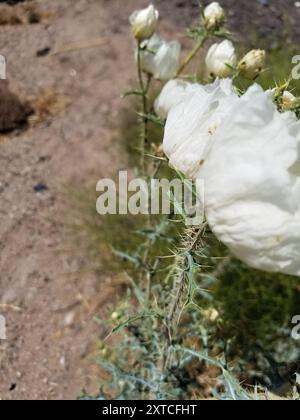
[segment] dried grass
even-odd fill
[[[29,118],[29,122],[33,125],[37,124],[54,117],[61,113],[65,111],[71,103],[71,98],[51,88],[47,88],[40,91],[40,92],[37,96],[29,98],[29,101],[35,113]]]
[[[33,24],[38,23],[48,18],[50,14],[42,11],[36,4],[32,3],[24,2],[26,3],[20,3],[13,6],[13,7],[6,4],[0,4],[0,25],[10,25]]]

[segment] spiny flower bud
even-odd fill
[[[218,2],[212,2],[211,4],[207,6],[204,10],[203,17],[204,15],[204,23],[207,29],[211,29],[219,26],[222,25],[225,19],[225,14],[224,10],[220,5]]]
[[[206,65],[209,73],[216,77],[225,78],[229,76],[232,72],[232,68],[236,66],[237,62],[237,59],[234,46],[231,41],[225,40],[219,44],[217,43],[212,45],[209,50],[206,57]]]
[[[263,69],[265,65],[266,56],[266,52],[263,50],[256,49],[258,50],[253,50],[246,54],[240,62],[239,65],[239,70],[242,75],[252,80],[256,79],[259,75]]]
[[[205,319],[211,322],[215,322],[219,317],[220,315],[218,311],[214,308],[212,307],[208,308],[208,309],[203,311],[203,315]]]

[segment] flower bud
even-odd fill
[[[219,26],[224,22],[225,18],[225,14],[224,10],[220,5],[218,2],[212,2],[211,4],[207,6],[204,10],[204,23],[207,29],[210,29],[215,28]]]
[[[107,348],[105,348],[101,350],[101,355],[102,357],[106,357],[108,355],[108,351]]]
[[[150,7],[137,11],[133,12],[129,19],[132,29],[134,36],[138,41],[143,41],[141,40],[149,39],[154,33],[156,29],[158,21],[159,16],[159,12],[155,9],[153,5],[148,6]]]
[[[180,79],[173,79],[167,82],[160,94],[154,103],[154,108],[155,112],[162,120],[166,119],[170,110],[184,100],[184,99],[189,93],[193,88],[194,85]]]
[[[252,80],[253,80],[259,76],[265,65],[266,53],[264,50],[252,50],[244,56],[244,58],[240,61],[239,66],[240,73],[244,76]]]
[[[213,44],[210,48],[207,54],[206,59],[206,65],[209,73],[216,77],[225,78],[229,76],[232,72],[232,67],[235,67],[237,63],[237,59],[234,46],[231,41],[225,40],[219,44]]]
[[[282,111],[287,111],[293,109],[296,105],[298,101],[298,100],[292,93],[288,91],[284,91],[281,99],[282,103],[281,104]]]
[[[119,319],[120,315],[118,312],[113,312],[111,316],[111,318],[113,321],[117,321]]]
[[[154,76],[157,80],[168,80],[175,76],[180,63],[179,62],[180,59],[181,45],[176,41],[167,42],[163,40],[156,34],[148,41],[144,41],[141,46],[142,47],[141,58],[141,66],[143,71]]]
[[[218,311],[214,308],[211,307],[206,310],[203,311],[203,315],[205,319],[211,322],[215,322],[219,317],[220,315]]]

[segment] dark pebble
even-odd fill
[[[38,183],[38,184],[34,186],[34,190],[37,194],[38,193],[44,192],[48,190],[48,186],[44,183]]]
[[[38,50],[36,54],[37,56],[38,57],[42,57],[46,56],[50,53],[51,49],[50,47],[45,47],[45,48]]]

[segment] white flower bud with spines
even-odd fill
[[[238,68],[239,66],[240,73],[244,76],[252,80],[256,79],[264,68],[266,59],[266,53],[264,50],[256,49],[257,50],[253,50],[246,54],[240,62]]]
[[[210,48],[208,52],[205,60],[207,69],[209,73],[215,77],[226,78],[232,74],[233,70],[237,63],[237,59],[234,46],[232,42],[228,40],[225,40],[220,43],[213,44]]]
[[[139,41],[144,41],[142,40],[149,39],[153,35],[156,30],[158,22],[159,16],[159,12],[155,9],[153,5],[148,6],[150,7],[144,9],[133,12],[129,19],[134,37]]]
[[[224,10],[220,5],[218,2],[213,2],[207,6],[204,10],[203,14],[204,18],[204,23],[207,28],[210,29],[220,26],[224,22],[225,18],[225,14]]]

